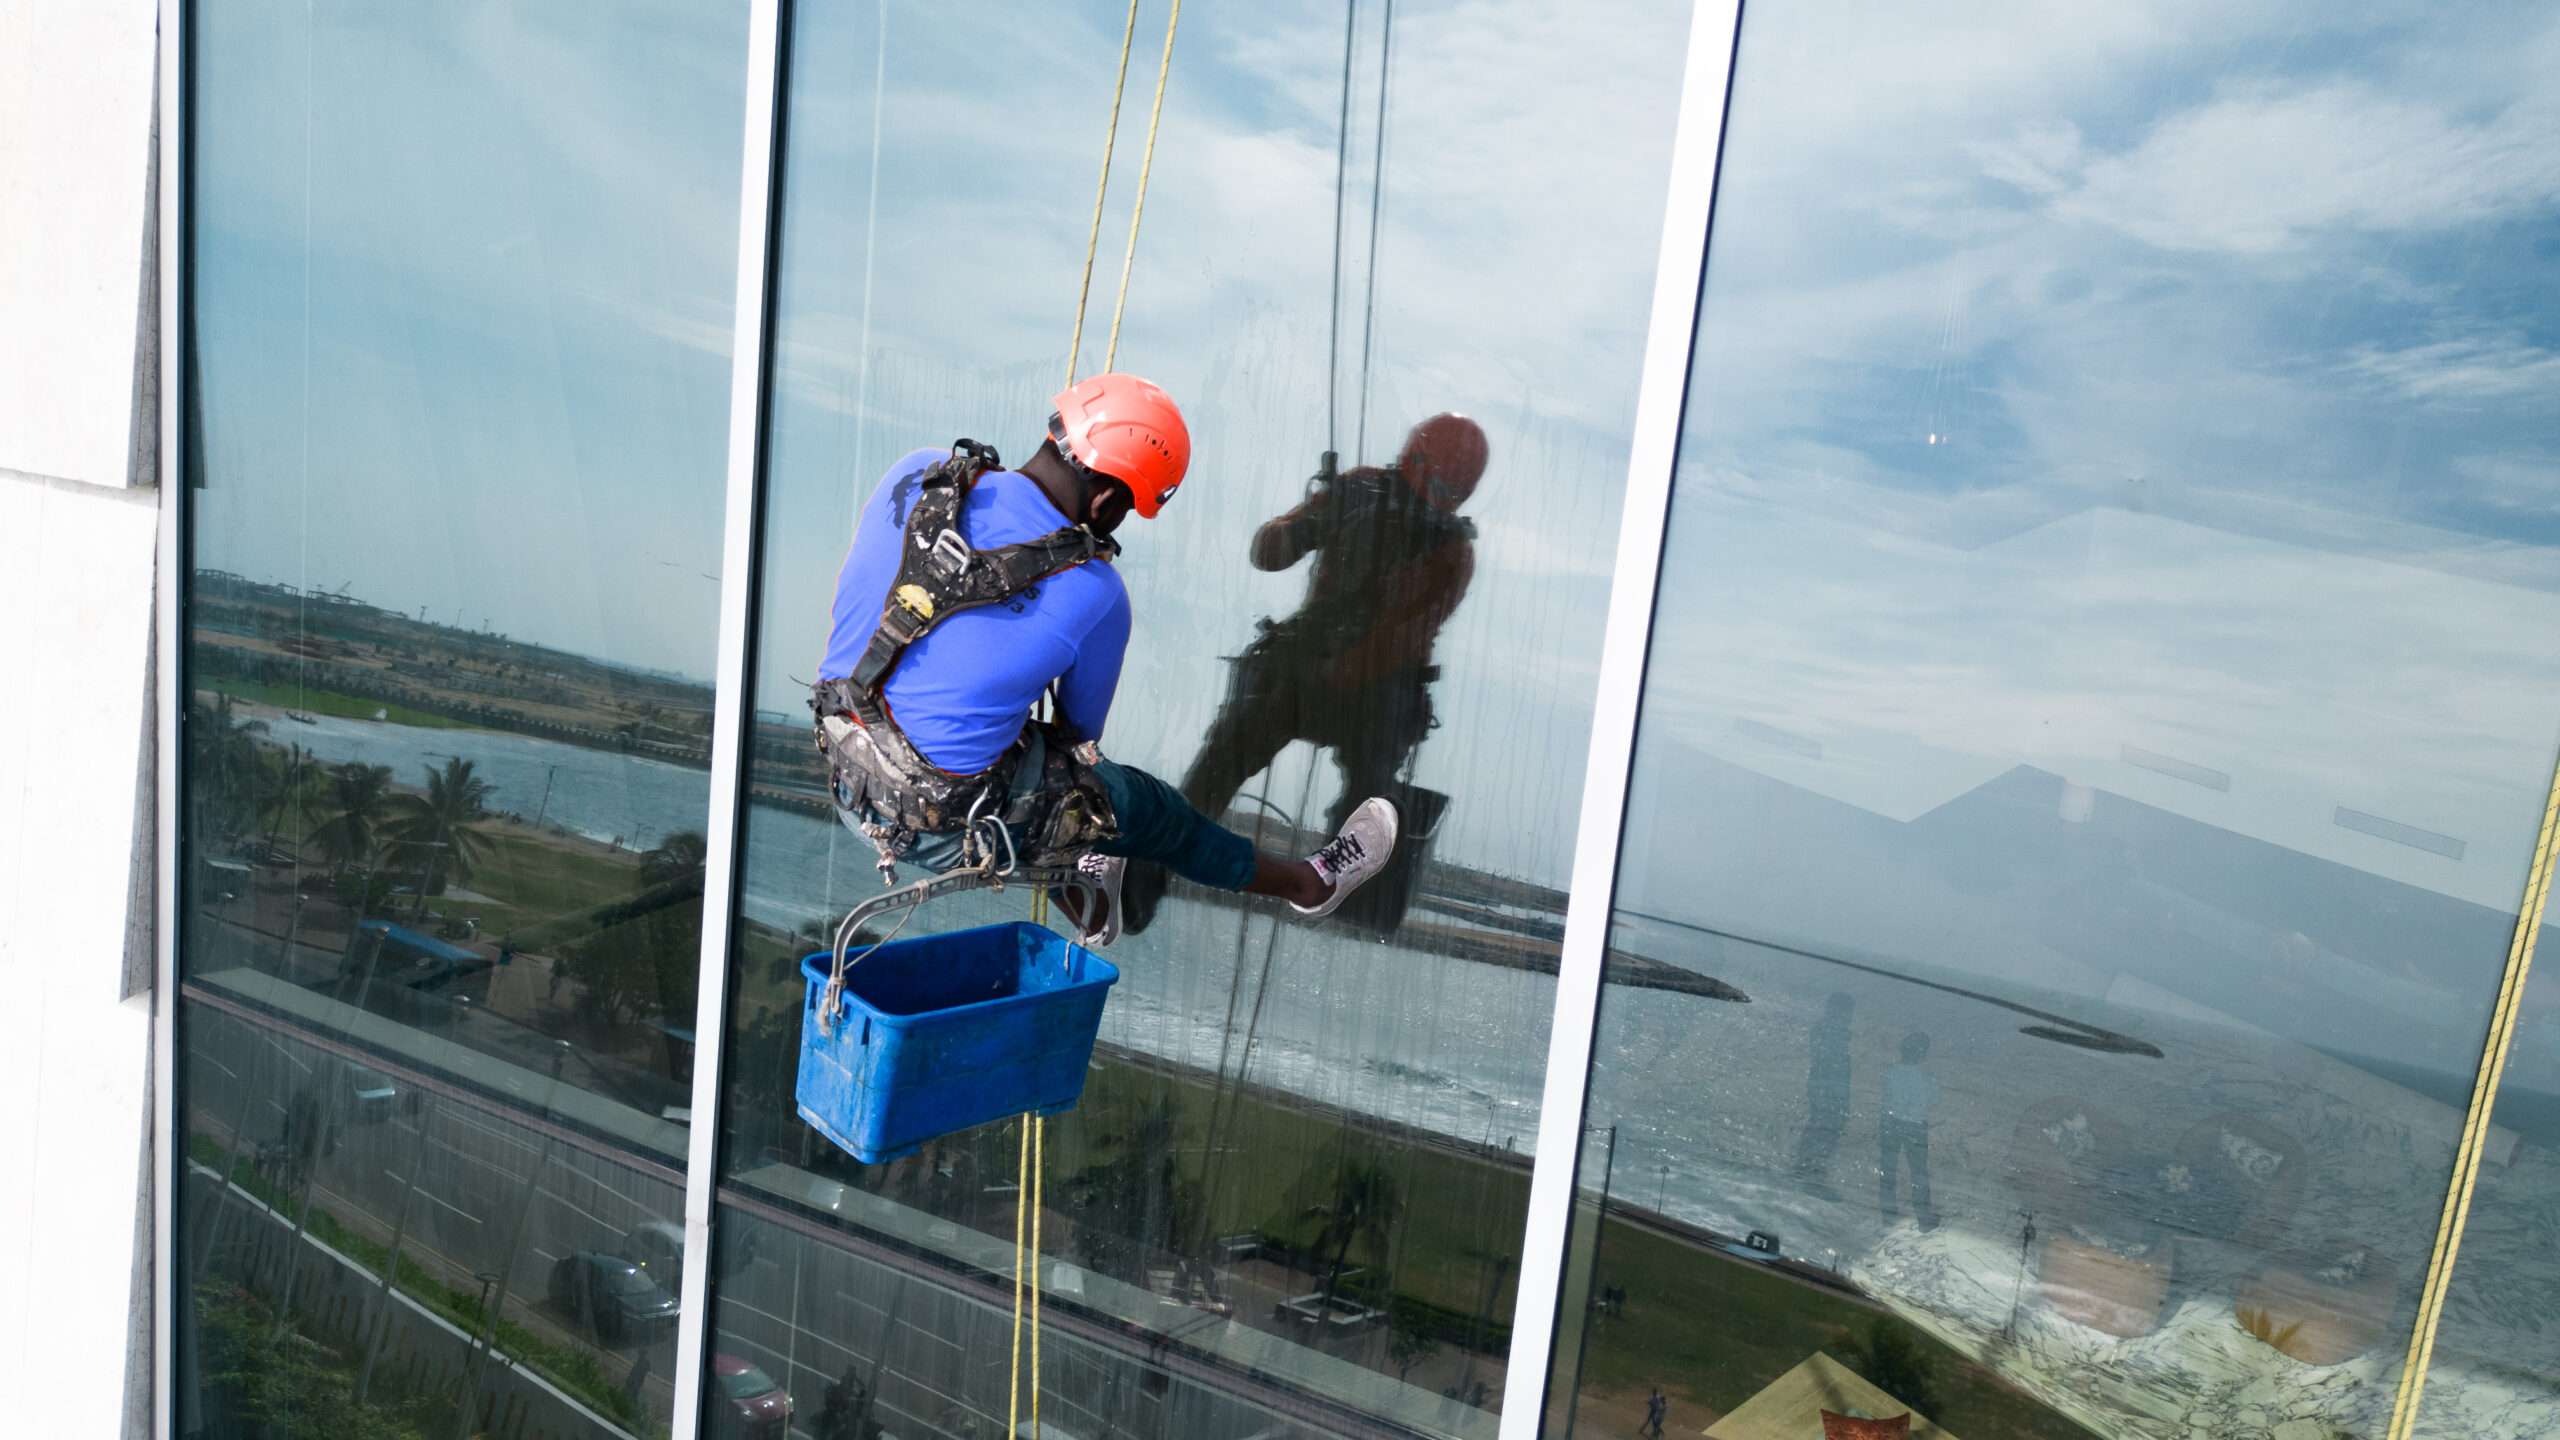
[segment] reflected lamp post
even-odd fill
[[[509,1295],[512,1273],[521,1249],[531,1204],[549,1162],[555,1137],[546,1125],[543,1144],[528,1171],[504,1251],[500,1255],[494,1281],[494,1301],[487,1300],[488,1290],[484,1282],[484,1305],[477,1344],[466,1367],[461,1388],[461,1403],[456,1413],[454,1440],[467,1440],[474,1411],[481,1360],[490,1352],[501,1311]],[[569,1047],[566,1040],[554,1040],[551,1053],[550,1080],[541,1112],[547,1116],[552,1111]]]

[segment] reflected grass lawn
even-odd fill
[[[377,710],[387,711],[386,723],[432,729],[464,729],[477,728],[458,720],[392,702],[367,699],[338,692],[264,683],[237,676],[225,676],[207,681],[203,688],[241,700],[309,714],[371,721]],[[279,739],[290,739],[289,732],[277,734]]]
[[[632,894],[640,888],[638,854],[578,839],[541,834],[506,822],[485,826],[490,845],[465,882],[470,889],[512,909],[524,920],[575,912]]]

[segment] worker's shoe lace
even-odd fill
[[[1394,805],[1380,796],[1362,802],[1347,818],[1339,834],[1307,858],[1307,862],[1331,889],[1326,899],[1315,907],[1292,905],[1299,914],[1317,918],[1330,915],[1355,891],[1378,873],[1391,857],[1398,839],[1400,818]]]

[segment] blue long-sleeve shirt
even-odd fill
[[[1048,578],[1008,602],[951,615],[908,649],[890,676],[884,697],[900,729],[928,762],[954,773],[973,773],[994,762],[1019,733],[1031,708],[1053,681],[1059,686],[1060,719],[1076,739],[1099,739],[1113,700],[1131,628],[1131,609],[1122,579],[1109,563],[1087,563]],[[872,638],[897,569],[900,544],[921,473],[949,456],[946,450],[918,450],[892,466],[865,506],[837,584],[830,637],[820,673],[825,678],[848,677]],[[963,538],[980,550],[1040,538],[1070,524],[1034,481],[1015,472],[994,471],[979,479],[962,517]]]

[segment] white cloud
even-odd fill
[[[2560,395],[2560,354],[2509,335],[2470,337],[2396,349],[2360,347],[2346,363],[2350,372],[2376,381],[2406,398],[2450,402],[2472,402],[2532,397],[2547,405]]]
[[[2492,507],[2548,516],[2560,513],[2560,453],[2511,451],[2463,456],[2453,462],[2452,469],[2471,483],[2473,498]]]
[[[2090,161],[2077,187],[2055,201],[2058,214],[2124,231],[2162,249],[2262,254],[2287,249],[2332,231],[2395,233],[2449,229],[2560,199],[2560,150],[2549,129],[2555,113],[2547,103],[2524,100],[2475,123],[2428,99],[2391,93],[2354,80],[2308,87],[2238,86],[2202,106],[2166,117],[2130,150]]]

